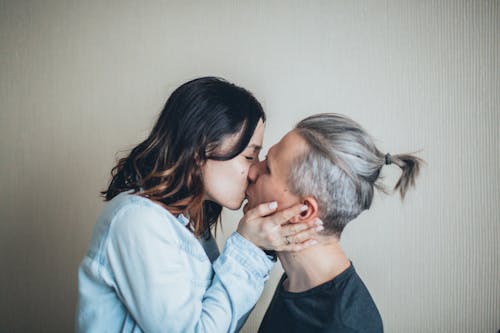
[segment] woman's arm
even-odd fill
[[[239,319],[245,315],[255,304],[262,291],[273,263],[261,250],[237,233],[230,236],[222,253],[213,265],[214,275],[211,282],[204,277],[193,277],[185,257],[181,255],[180,240],[171,224],[180,222],[167,219],[157,208],[134,205],[124,209],[116,216],[111,228],[106,253],[110,268],[109,279],[124,305],[142,330],[148,332],[170,331],[207,332],[226,332],[235,330]],[[203,284],[198,288],[194,287],[195,283]],[[182,225],[180,230],[186,231]]]

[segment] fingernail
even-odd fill
[[[314,224],[318,226],[322,226],[323,224],[323,223],[320,219],[316,219],[314,223]]]
[[[314,229],[318,232],[323,230],[325,228],[321,225],[318,226]]]
[[[311,246],[314,245],[318,243],[318,241],[313,239],[314,240],[311,240],[307,241],[305,245],[307,246]]]
[[[270,203],[269,202],[268,206],[270,209],[274,209],[278,207],[278,205],[276,201],[274,201]]]
[[[308,207],[307,205],[303,205],[300,209],[301,212],[305,211],[309,208]]]

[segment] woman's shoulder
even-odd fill
[[[147,198],[131,192],[132,191],[124,192],[117,195],[106,204],[103,210],[103,213],[110,216],[116,216],[121,214],[125,211],[133,210],[140,211],[146,213],[155,213],[159,216],[169,219],[171,218],[175,219],[175,217],[166,209],[159,204]]]
[[[176,229],[181,223],[178,218],[173,215],[166,209],[159,204],[149,199],[130,192],[123,192],[116,196],[106,204],[98,221],[106,224],[111,234],[154,232],[161,230]]]

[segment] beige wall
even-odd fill
[[[255,92],[269,114],[265,143],[267,148],[301,118],[312,113],[332,111],[347,114],[364,125],[384,150],[394,153],[421,149],[428,165],[404,206],[396,196],[377,196],[372,209],[347,227],[342,242],[379,306],[387,332],[496,332],[500,327],[500,218],[499,71],[500,3],[496,1],[245,1],[237,2],[147,1],[0,1],[0,287],[0,332],[67,332],[72,330],[76,295],[76,270],[88,243],[95,219],[102,204],[97,193],[105,186],[117,152],[131,147],[144,137],[169,93],[180,83],[197,76],[212,74],[223,76]],[[255,332],[282,269],[276,266],[267,289],[243,331]],[[241,213],[226,213],[223,240],[233,229]],[[398,175],[396,168],[386,171],[387,183],[393,185]]]

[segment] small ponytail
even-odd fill
[[[385,154],[385,164],[395,164],[402,169],[402,173],[394,188],[395,191],[398,190],[400,194],[402,200],[403,200],[409,188],[415,186],[415,180],[419,174],[421,165],[425,163],[422,159],[411,154],[401,154],[395,155]]]

